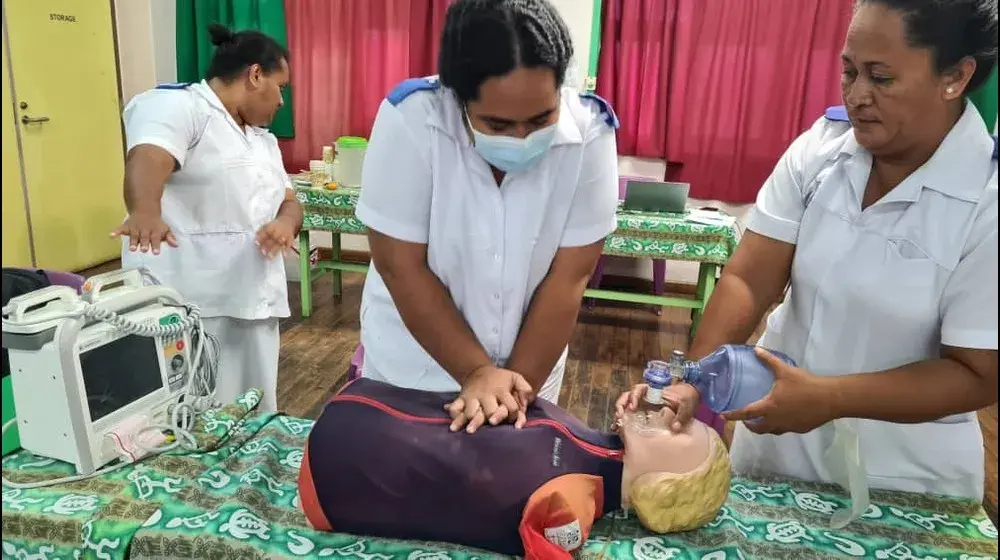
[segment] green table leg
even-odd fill
[[[299,253],[300,277],[301,313],[304,318],[311,316],[311,295],[312,269],[310,259],[310,235],[308,230],[302,229],[299,234]]]
[[[706,306],[714,290],[716,280],[716,276],[719,266],[715,264],[707,263],[701,263],[699,270],[699,277],[697,287],[697,299],[701,305],[700,307],[692,310],[692,322],[689,335],[691,340],[693,340]]]
[[[332,255],[332,260],[335,262],[340,262],[341,258],[341,234],[338,232],[332,232],[332,245],[331,249]],[[342,272],[338,269],[333,269],[333,292],[335,297],[342,296]]]

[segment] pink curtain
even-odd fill
[[[671,69],[674,29],[678,0],[606,0],[603,4],[602,38],[596,91],[614,106],[622,124],[618,132],[619,153],[646,157],[663,158],[666,152],[668,95]]]
[[[368,136],[380,103],[394,85],[408,77],[435,74],[439,38],[449,0],[285,0],[295,113],[295,138],[280,141],[286,169],[293,173],[308,167],[308,160],[320,158],[322,146],[331,144],[337,137],[345,135]]]
[[[675,41],[676,48],[667,126],[667,160],[681,163],[675,178],[691,183],[693,197],[750,203],[788,144],[822,114],[825,108],[840,101],[839,53],[851,14],[851,3],[837,0],[680,0]]]
[[[619,141],[620,154],[663,158],[668,161],[668,178],[690,182],[692,197],[750,203],[786,146],[830,105],[840,103],[840,51],[851,14],[851,3],[841,0],[614,0],[606,3],[597,90],[611,99],[622,120]]]

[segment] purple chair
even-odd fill
[[[665,283],[666,261],[662,259],[653,259],[653,280],[654,294],[658,295],[662,295]],[[599,261],[587,287],[594,289],[599,288],[603,273],[603,269],[606,262],[606,256],[602,256]],[[626,193],[628,180],[659,180],[651,177],[627,176],[621,176],[619,179],[619,188],[618,196],[619,200],[624,200]],[[595,301],[591,298],[588,302],[588,306],[593,307]],[[662,307],[656,307],[656,313],[659,315],[662,311]]]
[[[74,273],[40,269],[28,268],[21,269],[28,272],[33,272],[42,271],[52,285],[62,286],[66,286],[75,290],[79,293],[85,281],[84,277]]]
[[[65,272],[46,270],[43,271],[53,285],[65,286],[73,288],[79,293],[85,280],[83,276],[77,274]]]

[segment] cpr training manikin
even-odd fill
[[[309,521],[316,529],[390,538],[450,542],[501,553],[544,559],[566,558],[584,543],[595,520],[623,506],[633,511],[648,530],[659,533],[692,530],[712,521],[726,499],[730,482],[730,464],[726,448],[716,432],[695,420],[683,432],[673,433],[658,426],[668,426],[673,413],[669,408],[646,413],[647,417],[625,416],[615,434],[592,430],[561,408],[539,399],[528,410],[526,426],[519,430],[510,425],[492,426],[471,434],[450,432],[451,420],[444,408],[456,395],[403,389],[363,378],[350,383],[327,405],[308,438],[299,478],[300,502]]]

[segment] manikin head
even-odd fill
[[[726,447],[716,432],[698,420],[692,420],[682,432],[673,432],[664,428],[672,423],[675,411],[665,406],[659,413],[660,419],[645,426],[632,420],[632,412],[623,419],[619,432],[625,445],[623,460],[622,495],[623,506],[632,508],[645,528],[657,533],[668,533],[692,530],[703,526],[715,518],[728,496],[731,477],[731,465]]]

